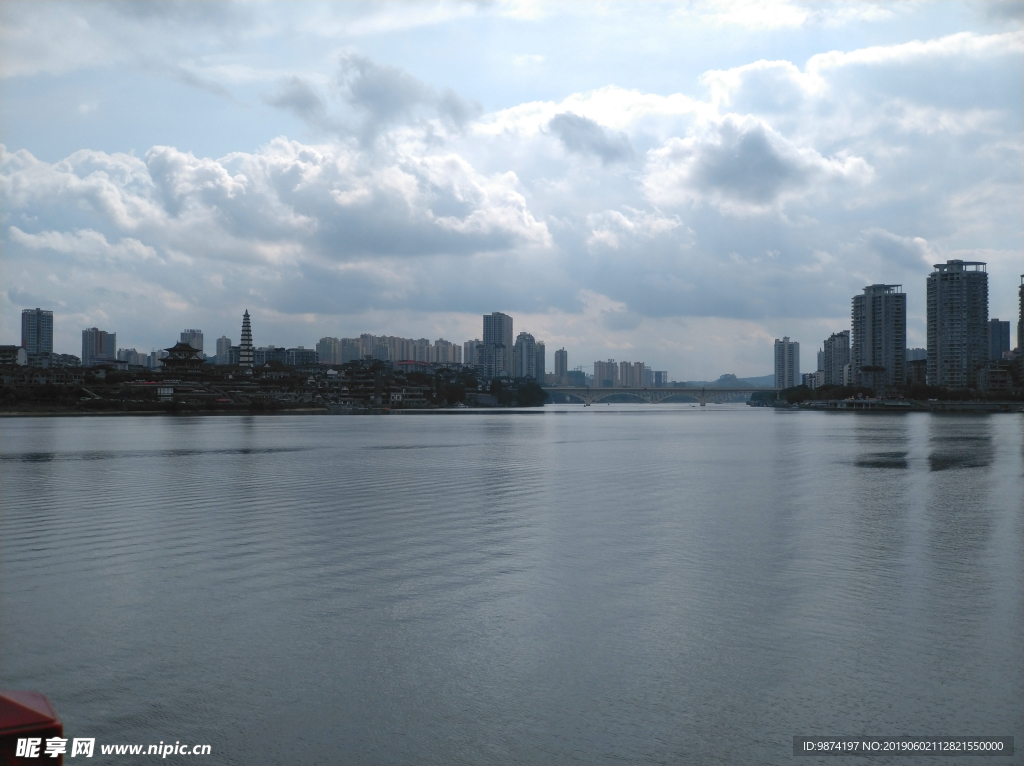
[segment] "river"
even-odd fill
[[[372,764],[854,763],[857,759],[793,757],[794,735],[1011,735],[1016,756],[982,759],[983,764],[1021,763],[1024,744],[1024,422],[1019,415],[853,414],[665,404],[549,406],[542,410],[350,417],[326,416],[5,418],[0,445],[0,669],[3,686],[47,693],[64,720],[66,736],[96,738],[98,763],[128,761],[98,754],[99,743],[200,743],[212,746],[211,757],[169,756],[165,763]],[[964,759],[876,758],[872,763],[955,763]]]

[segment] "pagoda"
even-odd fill
[[[253,346],[249,312],[245,310],[243,318],[241,337],[239,348],[239,366],[250,368],[254,367],[254,351]]]
[[[173,374],[199,374],[205,361],[200,355],[200,351],[185,342],[180,342],[164,350],[169,354],[161,360],[164,371]]]

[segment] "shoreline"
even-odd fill
[[[493,407],[401,409],[374,408],[333,411],[325,407],[310,407],[255,411],[243,410],[205,410],[169,412],[165,410],[111,411],[35,410],[0,411],[0,418],[89,417],[152,417],[159,416],[182,417],[216,417],[263,416],[276,417],[290,415],[358,416],[363,415],[467,415],[489,413],[534,415],[545,413],[544,405],[535,407]],[[857,413],[862,414],[948,413],[953,414],[1019,414],[1024,412],[1024,403],[1011,401],[1001,402],[956,402],[928,403],[932,406],[923,406],[919,403],[909,406],[834,407],[809,405],[805,403],[787,406],[757,407],[752,409],[768,409],[789,412]],[[569,410],[547,410],[564,414],[576,411],[585,412],[583,406]],[[598,412],[603,410],[598,407],[591,411]],[[634,404],[640,408],[640,403],[627,403]]]

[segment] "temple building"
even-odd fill
[[[205,361],[201,355],[199,350],[184,342],[180,342],[164,350],[168,353],[161,361],[164,372],[173,375],[199,374]]]

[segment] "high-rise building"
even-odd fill
[[[482,341],[477,339],[466,341],[463,345],[463,363],[467,365],[475,365],[478,363],[476,353],[477,347]]]
[[[82,367],[88,367],[116,361],[116,333],[109,333],[93,327],[82,331]]]
[[[221,365],[225,365],[229,364],[230,350],[232,346],[231,340],[226,336],[221,336],[216,343],[216,364]]]
[[[952,387],[975,387],[978,383],[978,372],[987,364],[989,352],[988,321],[988,279],[986,263],[950,260],[943,264],[934,264],[935,271],[927,277],[927,344],[928,354],[927,377],[929,385]]]
[[[544,341],[537,341],[535,348],[535,359],[536,379],[541,385],[545,385],[546,365],[545,355],[546,353],[546,347]]]
[[[667,387],[669,382],[668,371],[654,371],[654,387]]]
[[[447,341],[442,338],[438,338],[430,348],[430,361],[434,363],[443,364],[458,364],[462,362],[462,346],[452,342]]]
[[[239,347],[239,366],[252,368],[254,365],[254,350],[253,346],[249,312],[245,310],[243,317],[241,336]]]
[[[605,362],[599,361],[594,361],[594,386],[599,388],[616,387],[620,386],[619,377],[619,368],[614,359],[610,359]]]
[[[1005,352],[1010,350],[1010,321],[1002,321],[997,318],[989,319],[988,332],[989,330],[989,351],[988,358],[990,361],[1002,359]]]
[[[521,378],[529,377],[536,379],[537,375],[536,366],[536,342],[533,335],[525,332],[520,332],[516,339],[513,350],[514,368],[514,376]]]
[[[632,363],[623,361],[619,363],[618,376],[618,381],[617,385],[628,388],[636,388],[644,386],[645,366],[643,362]]]
[[[801,384],[799,354],[799,343],[790,341],[789,336],[784,336],[783,340],[775,339],[774,349],[775,363],[775,387],[782,389],[794,387]]]
[[[844,366],[850,362],[850,331],[846,330],[831,335],[824,341],[819,368],[823,373],[823,385],[842,385]]]
[[[118,361],[122,361],[131,366],[147,366],[148,362],[148,354],[144,352],[139,352],[132,347],[127,349],[118,349],[116,357]]]
[[[147,358],[146,365],[151,369],[155,370],[162,367],[162,360],[168,356],[168,352],[162,349],[160,350],[152,350]]]
[[[316,350],[320,362],[324,364],[338,364],[342,363],[342,343],[340,338],[325,337],[320,339],[316,346]]]
[[[567,379],[568,365],[567,356],[567,352],[563,347],[555,352],[554,359],[554,365],[555,369],[554,373],[557,385],[567,385]]]
[[[513,318],[500,312],[493,312],[492,314],[483,316],[483,344],[493,346],[493,364],[495,377],[507,376],[513,374]]]
[[[53,311],[37,309],[24,309],[22,313],[22,327],[21,346],[25,349],[26,354],[47,353],[53,353]]]
[[[864,288],[863,293],[852,298],[852,331],[850,359],[854,384],[866,386],[875,389],[904,384],[906,377],[906,298],[901,285],[875,284]]]
[[[1022,358],[1024,358],[1024,275],[1021,275],[1021,282],[1019,288],[1019,311],[1017,329],[1017,347],[1022,353]]]
[[[188,344],[200,352],[200,358],[202,358],[203,347],[203,331],[196,329],[185,329],[180,335],[180,342]]]

